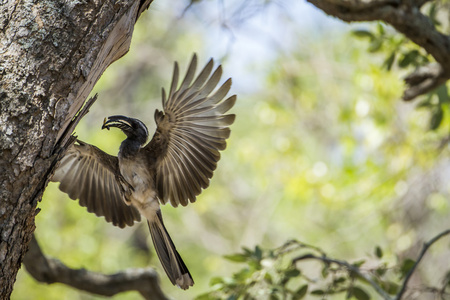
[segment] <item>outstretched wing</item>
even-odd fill
[[[89,212],[94,213],[98,216],[104,216],[106,220],[114,225],[122,228],[126,225],[132,226],[135,221],[140,221],[140,215],[137,209],[131,206],[126,205],[123,199],[123,193],[119,181],[119,173],[118,158],[110,155],[106,153],[94,146],[77,140],[77,144],[68,149],[59,166],[55,172],[51,180],[56,182],[60,182],[59,189],[68,194],[70,198],[74,200],[79,199],[79,204],[87,208]]]
[[[164,112],[156,110],[155,119],[157,126],[156,132],[151,141],[145,148],[150,158],[155,159],[156,175],[156,186],[159,199],[164,203],[170,202],[175,207],[180,204],[185,206],[190,202],[194,202],[203,189],[207,187],[220,158],[220,150],[226,149],[226,140],[230,134],[229,126],[235,121],[235,114],[224,114],[234,106],[236,99],[235,95],[223,100],[231,86],[231,78],[213,93],[222,75],[221,65],[211,74],[213,67],[212,58],[193,82],[197,64],[197,57],[194,55],[181,86],[177,90],[179,74],[178,64],[175,63],[173,78],[167,100],[164,88],[162,100]]]

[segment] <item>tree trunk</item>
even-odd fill
[[[12,291],[16,275],[35,227],[34,218],[37,213],[36,207],[51,174],[59,152],[68,136],[63,134],[73,118],[84,102],[104,70],[128,51],[134,25],[139,16],[149,5],[152,0],[130,1],[69,1],[39,0],[7,1],[0,1],[0,299],[8,299]]]

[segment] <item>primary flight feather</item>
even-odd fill
[[[182,82],[178,88],[179,68],[176,62],[169,94],[162,90],[162,101],[163,111],[156,110],[154,116],[157,127],[151,140],[147,145],[148,131],[144,123],[136,119],[119,115],[107,117],[101,129],[120,128],[128,136],[121,144],[118,156],[111,156],[94,146],[78,140],[65,154],[51,181],[60,182],[59,188],[73,199],[79,199],[79,203],[98,216],[103,216],[108,221],[119,227],[131,226],[142,217],[147,220],[154,246],[163,267],[172,283],[183,289],[187,289],[194,284],[191,274],[179,254],[163,223],[160,205],[170,202],[174,207],[196,201],[196,197],[207,187],[220,158],[220,151],[226,149],[226,140],[230,134],[229,126],[234,122],[235,114],[225,114],[235,105],[236,95],[224,99],[231,87],[231,78],[214,91],[220,80],[222,73],[221,65],[211,74],[213,67],[212,58],[195,79],[198,58],[194,55]]]

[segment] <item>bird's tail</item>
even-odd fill
[[[173,284],[185,290],[194,284],[192,277],[189,271],[178,252],[164,225],[161,212],[157,210],[157,216],[151,220],[148,220],[148,223],[152,239],[156,252],[167,275]]]

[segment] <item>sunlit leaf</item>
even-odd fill
[[[202,294],[195,297],[195,300],[209,300],[214,299],[214,295],[213,297],[212,293],[204,293],[206,294]]]
[[[379,38],[376,38],[370,43],[368,51],[371,52],[376,52],[380,50],[382,46],[383,42],[383,40]]]
[[[210,286],[212,286],[217,284],[221,284],[225,282],[224,281],[223,278],[219,277],[213,277],[212,279],[211,277],[210,284],[209,282]]]
[[[273,282],[272,276],[268,273],[267,272],[264,276],[264,279],[267,283],[272,284]]]
[[[329,273],[329,269],[328,265],[325,265],[322,269],[321,274],[323,278],[326,278],[327,277]]]
[[[302,286],[298,289],[298,290],[294,292],[292,296],[292,300],[299,300],[304,298],[307,293],[308,289],[308,285],[306,284]]]
[[[380,22],[378,22],[377,25],[377,29],[380,35],[384,35],[385,33],[385,29],[384,25]]]
[[[243,254],[232,254],[230,255],[225,255],[224,258],[231,261],[236,262],[244,262],[248,260],[248,256]]]
[[[387,58],[383,63],[383,67],[388,70],[392,70],[391,69],[396,57],[396,51],[393,51]]]
[[[240,282],[244,282],[248,279],[253,275],[253,271],[248,268],[244,268],[238,272],[234,273],[233,278],[237,280],[236,281]]]

